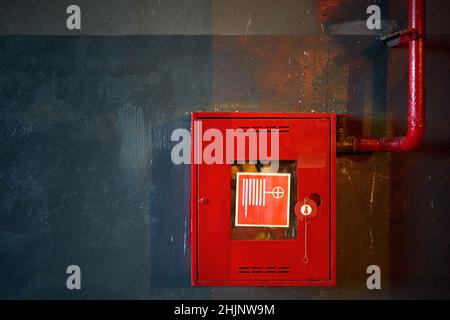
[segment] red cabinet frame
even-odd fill
[[[332,113],[237,113],[197,112],[192,114],[191,214],[191,267],[192,285],[297,286],[329,286],[335,284],[336,272],[335,254],[336,248],[335,180],[336,145],[336,115]],[[195,125],[201,120],[203,130],[214,128],[224,133],[226,129],[272,127],[284,128],[280,135],[279,159],[297,161],[297,190],[292,190],[300,201],[314,193],[319,194],[321,198],[318,215],[308,226],[307,242],[309,259],[308,263],[303,262],[305,242],[304,223],[298,218],[296,239],[282,240],[231,240],[231,164],[194,164],[195,139],[202,139],[196,135]]]

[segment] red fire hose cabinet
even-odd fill
[[[336,115],[327,113],[241,113],[199,112],[192,115],[191,212],[191,239],[192,251],[191,268],[193,285],[298,286],[335,285],[335,232],[336,228],[335,199]],[[244,152],[238,150],[244,142]]]

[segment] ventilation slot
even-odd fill
[[[287,266],[263,266],[265,267],[259,266],[251,266],[253,267],[247,266],[240,266],[242,267],[238,267],[238,273],[245,274],[245,273],[252,274],[257,274],[284,273],[289,273],[291,269]]]
[[[258,132],[263,129],[266,129],[268,133],[269,132],[272,130],[278,129],[279,131],[279,133],[289,133],[290,131],[290,127],[288,126],[256,126],[252,127],[246,126],[241,126],[237,128],[244,130],[245,131],[249,129],[253,129]]]

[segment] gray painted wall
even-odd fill
[[[338,285],[333,288],[192,288],[189,283],[189,241],[188,236],[189,168],[170,163],[170,134],[175,127],[189,127],[189,112],[198,110],[331,111],[351,113],[366,134],[403,134],[407,96],[404,78],[406,72],[405,53],[401,50],[386,52],[373,35],[334,36],[332,26],[350,26],[350,32],[360,19],[355,10],[342,9],[324,30],[310,17],[318,10],[312,1],[286,1],[278,4],[276,19],[268,11],[274,4],[256,5],[252,2],[166,1],[101,2],[81,1],[83,30],[75,33],[64,30],[66,1],[4,1],[0,3],[0,147],[0,298],[260,298],[449,297],[449,225],[448,179],[449,140],[448,85],[450,78],[448,35],[450,29],[445,14],[448,3],[444,1],[428,1],[429,27],[427,133],[425,145],[415,154],[340,157],[337,164],[338,260]],[[258,72],[270,69],[277,56],[276,49],[289,40],[298,43],[290,53],[294,59],[304,52],[312,53],[300,69],[292,71],[312,75],[313,96],[302,95],[307,81],[298,80],[299,97],[305,100],[300,106],[278,97],[262,83]],[[384,7],[388,29],[406,25],[404,1],[392,1]],[[383,291],[370,293],[365,286],[365,268],[372,263],[382,265]],[[217,35],[246,33],[251,44],[267,43],[273,59],[258,59],[252,45],[243,49],[238,38]],[[66,290],[66,266],[77,263],[82,269],[82,291]],[[293,34],[289,37],[257,38],[258,34]],[[338,59],[317,60],[321,51]],[[314,67],[322,63],[325,67],[320,74]],[[306,17],[298,25],[296,13]],[[122,36],[85,36],[94,34]]]

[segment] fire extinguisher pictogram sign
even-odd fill
[[[289,221],[290,183],[290,173],[246,173],[238,172],[236,182],[237,186],[236,190],[235,223],[236,226],[266,227],[289,227]]]

